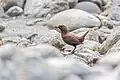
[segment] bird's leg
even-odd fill
[[[76,46],[74,46],[74,48],[71,53],[71,55],[75,53],[74,52],[76,48]]]
[[[76,48],[76,46],[74,46],[74,48],[71,52],[70,54],[62,54],[65,56],[74,54],[74,52]]]
[[[64,52],[65,48],[64,47],[59,50]]]

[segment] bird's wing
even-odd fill
[[[63,39],[67,44],[72,45],[76,45],[80,44],[78,37],[74,35],[70,34],[67,34],[63,36]]]

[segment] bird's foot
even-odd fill
[[[74,51],[73,51],[68,54],[63,54],[64,56],[73,55],[74,53]]]
[[[65,48],[62,48],[59,50],[64,52]]]

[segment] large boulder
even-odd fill
[[[69,9],[69,5],[67,1],[65,0],[28,0],[30,1],[27,0],[25,7],[25,9],[24,14],[27,15],[33,16],[36,17],[47,17],[45,16],[49,17],[59,12],[64,10]]]
[[[90,14],[84,11],[76,9],[69,9],[71,10],[66,10],[59,13],[52,17],[47,23],[48,26],[51,27],[57,26],[61,24],[63,24],[67,26],[68,28],[68,30],[73,30],[84,27],[86,28],[95,27],[95,26],[99,27],[101,23],[99,19],[98,19],[94,16],[93,16]]]
[[[99,14],[101,11],[99,7],[94,3],[90,2],[81,2],[77,4],[74,8],[76,9],[80,9],[90,13],[94,13]]]

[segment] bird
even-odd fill
[[[83,44],[83,42],[85,38],[86,35],[88,34],[89,30],[83,35],[81,37],[74,35],[70,33],[65,25],[59,25],[55,28],[59,28],[61,32],[61,36],[64,42],[69,45],[73,46],[74,48],[71,52],[71,54],[74,54],[75,48],[76,50],[77,45],[82,44]]]

